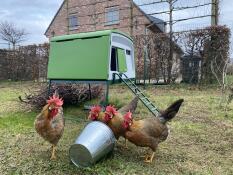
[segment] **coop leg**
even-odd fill
[[[91,100],[92,99],[91,86],[89,82],[88,86],[89,84],[89,100]]]
[[[106,88],[105,101],[105,106],[109,105],[108,104],[109,90],[109,82],[106,83]]]
[[[49,97],[50,92],[51,88],[51,80],[49,80],[48,92],[47,96]]]
[[[101,96],[100,103],[100,105],[106,107],[108,104],[109,88],[109,83],[107,82],[103,82],[105,83],[105,87]]]

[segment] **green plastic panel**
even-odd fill
[[[108,58],[109,56],[110,40],[110,36],[97,36],[99,37],[87,38],[82,38],[78,39],[68,40],[60,41],[62,40],[52,41],[50,44],[50,52],[48,68],[48,79],[65,79],[88,80],[108,80],[108,70],[109,62]]]
[[[127,72],[127,68],[126,59],[125,50],[118,48],[117,51],[118,56],[118,60],[119,72],[122,73]]]

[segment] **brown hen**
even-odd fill
[[[117,140],[121,135],[123,138],[127,129],[127,127],[125,127],[123,123],[124,123],[124,116],[129,116],[127,115],[133,116],[130,114],[134,113],[137,107],[138,102],[139,98],[137,97],[135,97],[132,101],[124,106],[118,110],[112,106],[108,106],[106,107],[105,116],[105,121],[107,125],[111,128]],[[125,146],[127,147],[126,143],[126,139],[125,142]]]
[[[121,108],[117,111],[113,106],[107,106],[105,112],[103,112],[101,107],[99,106],[94,106],[92,107],[90,112],[88,118],[94,121],[95,120],[100,121],[108,125],[112,130],[117,140],[120,136],[124,136],[125,131],[126,131],[124,127],[123,126],[124,119],[123,114],[125,114],[125,116],[128,111],[133,112],[136,110],[138,101],[138,97],[135,97],[132,101]]]
[[[128,129],[125,134],[125,138],[129,140],[131,142],[138,146],[151,148],[153,152],[151,156],[146,156],[144,161],[149,163],[153,161],[154,155],[159,143],[166,140],[169,133],[168,128],[166,124],[166,122],[172,119],[176,115],[179,110],[180,107],[183,102],[183,99],[179,99],[181,100],[178,100],[168,107],[165,111],[161,112],[161,115],[158,117],[153,117],[145,119],[139,120],[133,120],[132,118],[125,116],[125,123],[128,123]]]
[[[56,159],[55,152],[57,144],[61,137],[63,133],[64,129],[64,124],[63,109],[62,107],[63,103],[62,99],[59,99],[59,97],[57,93],[55,91],[55,94],[48,100],[47,101],[47,105],[44,106],[40,114],[38,115],[37,116],[34,123],[36,131],[41,137],[47,141],[52,144],[52,150],[51,159]]]

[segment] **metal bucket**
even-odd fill
[[[70,147],[69,151],[69,155],[72,162],[77,166],[83,167],[87,167],[92,165],[105,156],[111,151],[113,150],[116,140],[114,135],[112,131],[107,125],[103,123],[98,121],[95,121],[88,124],[81,133],[76,140],[74,144]]]

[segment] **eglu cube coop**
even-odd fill
[[[50,51],[48,69],[48,80],[68,80],[91,81],[113,81],[120,78],[116,76],[115,77],[115,73],[124,73],[128,78],[133,79],[135,78],[135,73],[134,50],[133,43],[131,38],[125,34],[118,31],[112,30],[104,30],[106,31],[101,31],[68,35],[60,36],[52,38],[50,42]]]
[[[119,31],[115,30],[105,30],[103,31],[91,32],[53,37],[50,42],[50,50],[48,68],[48,77],[50,84],[53,82],[57,83],[60,82],[69,82],[88,83],[90,88],[90,83],[105,83],[107,87],[106,90],[106,104],[108,97],[108,92],[109,84],[116,82],[121,79],[135,79],[135,70],[134,49],[132,39],[127,35]],[[120,77],[122,73],[124,76]]]

